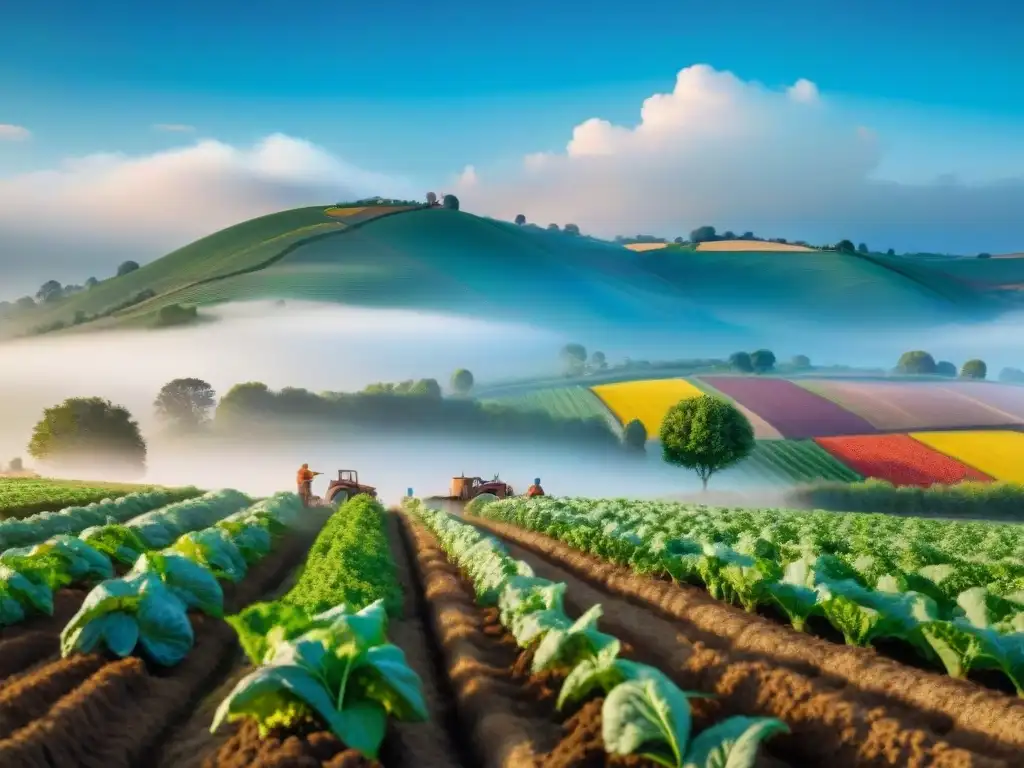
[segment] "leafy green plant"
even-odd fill
[[[193,646],[194,636],[184,602],[165,586],[157,574],[146,572],[124,578],[105,581],[89,593],[80,609],[61,633],[61,652],[66,657],[73,652],[90,653],[102,646],[117,656],[124,657],[132,654],[138,644],[147,656],[160,665],[172,666],[182,661]]]
[[[424,721],[428,716],[421,680],[407,664],[402,650],[386,641],[386,611],[381,599],[353,614],[344,605],[310,618],[307,623],[311,627],[293,640],[284,639],[290,630],[268,633],[266,653],[270,660],[239,682],[217,710],[211,730],[215,731],[222,723],[248,717],[256,720],[263,735],[274,726],[292,726],[305,717],[316,716],[345,744],[371,758],[376,758],[385,734],[388,717],[411,721]]]

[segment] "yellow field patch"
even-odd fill
[[[615,383],[596,386],[591,389],[605,404],[623,425],[634,419],[639,419],[646,427],[649,439],[656,439],[665,415],[670,408],[682,400],[690,399],[706,394],[699,389],[683,379],[656,379]]]
[[[363,211],[367,208],[365,207],[343,207],[345,208],[332,207],[325,210],[326,215],[334,217],[343,217],[350,216]]]
[[[917,432],[910,434],[913,438],[936,450],[987,474],[998,480],[1018,482],[1024,482],[1024,434],[1018,432],[999,430],[975,431]]]
[[[754,252],[777,251],[800,252],[812,252],[816,250],[806,246],[761,241],[743,240],[724,240],[720,241],[701,242],[697,247],[697,251],[713,251]]]
[[[631,244],[627,244],[625,247],[636,252],[641,252],[666,248],[668,243],[633,243]]]

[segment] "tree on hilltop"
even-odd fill
[[[987,374],[987,367],[983,360],[977,359],[972,359],[965,362],[962,367],[960,373],[960,377],[964,379],[976,379],[978,380],[985,379]]]
[[[886,253],[887,256],[896,256],[895,251],[893,248],[889,248]]]
[[[595,370],[607,370],[608,365],[605,354],[601,351],[594,351],[590,357],[590,365]]]
[[[946,377],[953,378],[957,377],[957,368],[952,362],[946,361],[937,361],[934,374]]]
[[[703,225],[690,232],[690,241],[695,244],[716,240],[717,238],[715,227],[708,225]]]
[[[855,249],[853,243],[849,239],[845,239],[840,241],[836,244],[835,249],[836,250],[843,253],[854,253]]]
[[[208,421],[216,402],[216,393],[212,386],[206,381],[196,378],[177,378],[162,386],[154,402],[154,408],[158,417],[176,429],[182,431],[193,431]]]
[[[857,247],[858,252],[862,254],[868,254],[869,250],[868,246],[862,242]]]
[[[527,220],[524,214],[516,214],[515,220],[515,224],[521,226],[525,224]]]
[[[443,198],[443,208],[451,210],[460,210],[460,204],[458,199],[455,195],[449,194],[445,194]]]
[[[992,253],[983,252],[978,254],[976,258],[981,259],[988,259],[992,258]]]
[[[49,280],[44,283],[36,293],[36,299],[42,303],[47,303],[55,301],[61,298],[64,294],[64,290],[60,282],[53,280]]]
[[[124,262],[123,262],[118,266],[116,274],[119,277],[139,269],[139,263],[129,260]]]
[[[769,350],[761,349],[752,353],[750,357],[752,366],[755,373],[764,373],[772,370],[775,366],[776,360],[774,353]]]
[[[805,355],[799,354],[793,357],[791,361],[791,366],[796,370],[809,370],[811,367],[811,362],[809,357]]]
[[[750,354],[743,351],[732,353],[728,361],[731,368],[744,373],[752,373],[754,369]]]
[[[426,194],[426,201],[428,206],[435,206],[437,203],[437,194],[431,191]]]
[[[555,223],[551,223],[547,226],[547,230],[552,231],[559,231],[559,225]]]
[[[36,302],[32,297],[28,296],[23,296],[15,301],[15,307],[22,309],[26,309],[31,308],[36,306]]]
[[[694,470],[700,478],[705,491],[711,475],[733,465],[748,456],[755,446],[754,431],[749,421],[736,407],[722,399],[707,395],[684,400],[671,407],[665,417],[660,430],[664,462]]]
[[[88,466],[114,466],[118,469],[140,476],[145,471],[146,445],[138,426],[127,409],[97,397],[85,398],[69,398],[59,405],[44,410],[43,418],[35,425],[27,452],[36,459],[56,467],[72,469]]]
[[[580,235],[580,230],[577,224],[571,223],[566,223],[563,229],[564,232],[571,235]]]
[[[587,359],[587,353],[585,347],[578,343],[569,343],[562,347],[560,351],[560,357],[565,367],[567,375],[572,376],[579,376],[584,372]]]
[[[453,391],[460,395],[466,396],[472,389],[474,385],[474,378],[472,374],[469,370],[460,368],[453,373],[451,379],[451,387]]]
[[[1005,367],[1000,372],[997,379],[1001,382],[1012,383],[1024,383],[1024,370],[1011,367]]]
[[[931,354],[921,350],[907,351],[900,357],[897,366],[897,372],[904,374],[932,374],[936,373],[936,363]]]

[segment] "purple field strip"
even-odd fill
[[[974,401],[1006,414],[1018,423],[1024,423],[1024,387],[993,383],[957,381],[941,385],[945,388],[958,393]]]
[[[959,389],[957,383],[861,381],[812,380],[804,382],[804,386],[863,417],[879,430],[890,431],[911,431],[919,429],[1000,427],[1020,423],[1020,418],[983,402]]]
[[[791,439],[846,435],[873,434],[877,431],[868,421],[836,404],[801,387],[788,380],[756,377],[699,377],[726,396],[749,409],[766,421],[786,438]]]

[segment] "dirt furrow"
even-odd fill
[[[803,673],[769,658],[734,652],[728,642],[708,643],[711,625],[705,623],[697,641],[691,640],[689,613],[684,621],[664,617],[636,599],[631,602],[605,586],[604,581],[589,574],[579,561],[563,563],[556,548],[543,541],[545,557],[540,556],[535,534],[524,534],[501,525],[481,526],[504,539],[512,555],[529,563],[541,577],[568,583],[566,605],[577,611],[599,602],[604,608],[603,628],[634,646],[638,654],[666,672],[685,690],[702,690],[716,692],[723,716],[742,714],[780,717],[792,728],[792,735],[775,737],[771,743],[772,751],[798,765],[827,765],[833,768],[864,766],[1009,766],[990,748],[975,749],[951,743],[947,734],[931,729],[929,719],[914,709],[864,700],[861,691],[823,676]],[[750,618],[741,612],[728,619]],[[528,541],[533,547],[517,546]]]
[[[637,756],[622,757],[606,754],[603,743],[601,717],[602,697],[585,702],[577,712],[558,713],[554,705],[565,674],[552,672],[531,676],[532,651],[520,652],[510,634],[499,624],[497,609],[477,607],[470,585],[439,548],[436,538],[418,523],[403,522],[434,620],[433,624],[454,688],[459,718],[464,725],[463,734],[472,747],[480,765],[490,768],[581,768],[592,766],[624,766],[646,768],[655,764]],[[693,722],[697,731],[717,720],[717,705],[707,700],[694,701]],[[758,768],[787,766],[764,755],[757,762]],[[627,648],[624,655],[632,656],[632,650]]]

